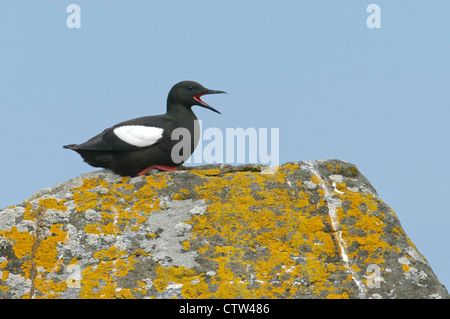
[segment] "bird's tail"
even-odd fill
[[[76,150],[78,145],[76,144],[70,144],[68,145],[64,145],[63,148],[67,149]]]
[[[87,150],[80,148],[78,144],[70,144],[68,145],[64,145],[63,148],[73,150],[80,154],[84,160],[86,162],[92,166],[96,167],[100,167],[109,168],[110,164],[113,159],[113,155],[109,152],[105,151]]]

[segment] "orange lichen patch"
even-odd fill
[[[173,200],[183,200],[184,199],[182,195],[178,193],[177,193],[173,196]]]
[[[343,292],[345,293],[337,294],[331,294],[327,295],[326,299],[348,299],[350,298],[348,294],[349,293]]]
[[[141,187],[138,192],[132,192],[134,186],[127,183],[128,178],[123,177],[121,181],[109,188],[107,183],[96,178],[83,180],[83,185],[74,190],[74,200],[77,206],[77,211],[82,212],[93,208],[101,214],[101,220],[85,226],[84,231],[90,234],[119,236],[126,230],[135,231],[140,229],[139,225],[146,221],[149,213],[163,209],[157,196],[160,190],[165,187],[171,178],[163,174],[145,176],[146,184]],[[85,298],[132,298],[134,293],[140,292],[145,293],[142,289],[120,289],[116,278],[125,276],[132,270],[137,262],[136,254],[126,257],[129,252],[118,249],[114,244],[108,249],[95,253],[93,257],[99,260],[99,264],[95,266],[88,266],[82,271],[81,290],[80,297]],[[139,256],[146,253],[139,252]],[[156,236],[150,233],[149,237]]]
[[[121,182],[113,184],[114,187],[108,187],[108,184],[98,178],[89,179],[85,179],[82,186],[74,189],[74,199],[77,211],[83,212],[89,209],[94,209],[101,213],[102,220],[85,226],[85,232],[93,234],[116,235],[121,234],[126,229],[139,229],[136,227],[147,220],[147,215],[153,211],[161,210],[160,201],[156,197],[161,189],[166,186],[170,179],[169,177],[149,175],[145,177],[147,184],[140,188],[139,192],[130,192],[135,186],[125,183],[130,179],[123,176]]]
[[[341,200],[349,204],[349,208],[345,210],[341,207],[337,210],[339,219],[348,218],[352,218],[354,222],[350,226],[341,222],[343,235],[347,243],[357,242],[359,248],[348,255],[353,259],[359,259],[358,254],[362,251],[366,251],[364,262],[368,264],[372,263],[379,264],[384,262],[383,255],[388,251],[394,248],[381,238],[385,233],[385,229],[386,225],[384,221],[385,214],[378,212],[379,199],[377,199],[371,194],[366,195],[354,192],[346,192],[338,195]]]
[[[0,234],[4,236],[9,242],[13,243],[13,249],[14,253],[17,258],[21,259],[25,256],[30,253],[35,240],[34,236],[28,232],[24,232],[18,231],[18,228],[14,225],[11,230],[0,231]]]
[[[50,235],[44,238],[39,244],[36,249],[33,260],[36,264],[36,267],[43,267],[47,272],[56,271],[60,268],[57,261],[57,256],[60,254],[57,248],[58,245],[65,242],[68,238],[66,232],[62,230],[63,224],[55,224],[50,227]]]
[[[30,220],[33,221],[35,220],[33,214],[34,214],[34,210],[32,209],[31,204],[28,204],[25,208],[24,214],[23,218],[26,220]],[[28,203],[26,200],[24,203]]]
[[[9,261],[7,260],[5,261],[0,263],[0,268],[5,268],[7,265]]]
[[[298,266],[294,268],[293,274],[298,278],[307,278],[310,285],[310,291],[312,294],[319,295],[324,293],[328,294],[336,292],[336,288],[334,282],[329,278],[334,274],[344,271],[344,266],[336,263],[325,263],[322,259],[317,259],[307,258],[308,263],[304,266]]]
[[[180,267],[163,267],[158,264],[156,269],[158,276],[153,282],[154,287],[159,291],[164,291],[167,287],[169,283],[182,283],[193,280],[198,278],[196,272],[192,269],[186,268],[182,266]]]
[[[412,266],[410,266],[406,264],[402,264],[402,268],[405,274],[406,273],[407,273],[411,267]]]
[[[108,250],[104,250],[94,253],[94,258],[97,259],[104,260],[102,259],[107,259],[112,260],[120,258],[127,254],[127,252],[125,251],[119,250],[116,246],[112,245]]]
[[[399,226],[397,226],[393,228],[392,231],[395,235],[397,239],[401,237],[406,236],[406,234],[403,229]]]
[[[119,188],[123,187],[127,190],[130,190],[134,188],[135,187],[131,184],[127,183],[128,182],[130,178],[128,177],[122,177],[121,182],[119,183],[114,183],[113,186],[115,188]]]
[[[64,204],[66,201],[66,199],[58,200],[54,198],[47,198],[43,199],[40,199],[39,202],[39,207],[41,207],[44,209],[54,209],[60,211],[65,211],[68,209],[67,208]]]
[[[66,202],[66,199],[58,200],[54,198],[45,198],[43,199],[39,199],[39,202],[38,207],[45,210],[46,209],[52,209],[60,211],[67,211],[67,207],[63,204]],[[38,209],[34,210],[33,209],[30,203],[25,208],[24,216],[23,218],[27,220],[35,221],[36,214],[39,210]],[[24,203],[28,203],[27,201]]]
[[[186,196],[189,192],[189,190],[185,189],[181,189],[178,194],[177,192],[173,197],[174,200],[184,200]]]
[[[346,183],[336,183],[336,189],[339,191],[343,192],[347,191],[346,187]]]
[[[357,174],[358,170],[356,166],[344,167],[342,167],[339,165],[334,166],[328,163],[327,168],[334,174],[349,176],[353,176]]]
[[[146,290],[147,284],[143,281],[137,281],[137,287],[132,289],[134,293],[139,293],[143,295],[146,295],[147,293],[147,288]]]
[[[8,265],[9,261],[7,260],[5,261],[0,263],[0,281],[4,281],[8,278],[9,274],[9,271],[3,269]],[[8,291],[9,289],[9,287],[7,286],[2,286],[0,283],[0,291]]]
[[[133,206],[131,210],[140,211],[149,211],[160,210],[160,203],[158,199],[155,199],[158,194],[158,191],[167,186],[167,182],[171,181],[171,177],[165,177],[161,175],[150,175],[146,177],[147,184],[142,187],[138,192],[132,193],[137,200]]]
[[[323,182],[322,181],[320,177],[318,175],[314,174],[311,176],[311,180],[314,184],[319,185]]]
[[[297,163],[287,163],[281,167],[281,173],[284,173],[291,174],[299,168],[299,164]]]
[[[13,250],[16,257],[23,260],[21,269],[24,279],[32,279],[33,291],[33,296],[27,295],[23,297],[40,297],[44,296],[50,298],[55,296],[64,289],[64,284],[56,284],[51,280],[45,279],[47,273],[58,271],[62,262],[58,257],[60,253],[57,246],[65,242],[68,238],[66,232],[62,230],[62,224],[53,224],[49,230],[49,234],[45,236],[44,230],[37,230],[43,234],[39,236],[25,231],[19,231],[17,227],[13,226],[11,230],[7,231],[1,231],[0,235],[4,236],[13,246]],[[37,219],[39,214],[46,213],[41,208],[30,215]],[[54,207],[54,202],[49,206]]]
[[[157,273],[157,278],[152,282],[157,291],[163,291],[171,284],[182,284],[181,291],[183,297],[192,299],[201,298],[209,298],[213,296],[210,292],[208,284],[205,281],[205,275],[198,275],[195,270],[183,267],[184,266],[176,267],[173,266],[169,267],[163,267],[159,264],[156,269]]]
[[[191,246],[190,247],[190,243],[189,241],[185,241],[181,243],[184,249],[184,250],[188,251]]]
[[[92,181],[86,178],[83,182],[83,186],[78,187],[73,189],[74,192],[73,195],[74,202],[76,206],[76,209],[79,213],[87,210],[96,208],[98,204],[96,199],[100,196],[97,192],[93,192],[87,191],[91,189],[86,185],[91,185]]]
[[[55,282],[51,279],[47,278],[49,273],[57,272],[60,268],[63,262],[63,259],[56,259],[55,257],[53,265],[48,265],[52,267],[42,269],[42,268],[36,266],[36,276],[32,277],[33,284],[34,290],[25,296],[23,298],[34,298],[38,299],[42,298],[49,299],[55,298],[59,298],[62,292],[64,292],[67,288],[67,283],[64,281],[59,282]]]
[[[274,179],[282,185],[285,181],[286,177],[296,170],[298,169],[299,165],[297,164],[292,164],[290,163],[279,167],[275,174],[265,174],[267,179]]]
[[[193,299],[202,299],[211,298],[212,295],[209,289],[209,285],[205,282],[205,277],[203,276],[197,276],[196,278],[185,283],[182,287],[182,295],[184,298]]]
[[[84,229],[85,234],[86,233],[98,235],[100,234],[100,224],[98,223],[94,223],[96,224],[87,224]]]

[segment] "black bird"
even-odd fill
[[[209,109],[220,114],[221,113],[200,99],[202,95],[224,93],[227,92],[207,89],[195,81],[182,81],[173,86],[168,95],[167,102],[167,113],[160,115],[142,117],[122,122],[107,129],[82,144],[69,144],[62,147],[73,150],[80,154],[85,162],[95,167],[107,168],[123,176],[131,176],[142,175],[154,168],[162,170],[177,170],[177,166],[182,164],[193,152],[199,141],[199,125],[196,117],[192,110],[192,105],[198,105]],[[176,144],[181,142],[189,144],[182,144],[191,147],[178,150],[179,144],[173,155],[172,150]],[[190,141],[182,140],[188,137],[177,133],[190,133]],[[178,128],[181,129],[175,133],[173,139],[172,132]]]

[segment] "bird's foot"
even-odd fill
[[[178,171],[178,168],[173,166],[163,165],[150,165],[150,166],[139,172],[137,175],[138,176],[144,175],[151,170],[156,168],[157,169],[165,171]]]

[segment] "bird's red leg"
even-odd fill
[[[178,169],[177,168],[173,166],[163,165],[150,165],[150,166],[139,172],[137,175],[140,176],[145,174],[151,170],[155,168],[160,170],[167,171],[178,171]]]

